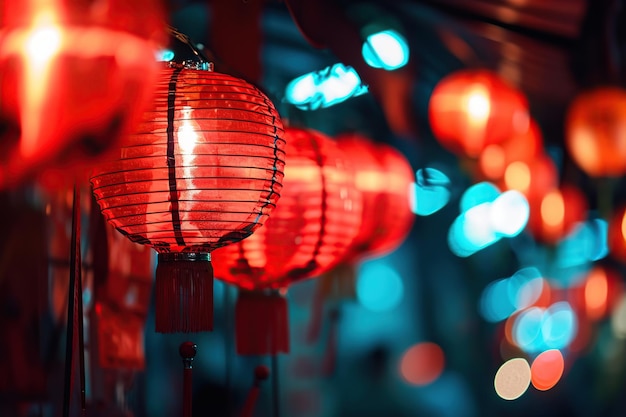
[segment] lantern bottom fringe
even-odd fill
[[[208,331],[213,330],[213,269],[210,261],[200,260],[183,260],[179,259],[162,262],[160,256],[156,270],[155,289],[155,331],[161,333],[184,333]]]
[[[250,291],[240,290],[235,310],[236,344],[237,353],[241,355],[272,355],[289,352],[289,331],[286,299],[277,292],[267,293],[256,291]]]

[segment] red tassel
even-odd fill
[[[204,253],[180,252],[176,253],[159,253],[155,284],[156,300],[156,332],[165,333],[210,331],[213,327],[213,270],[210,260],[210,254]]]
[[[262,292],[240,290],[235,311],[236,343],[237,353],[241,355],[272,355],[289,352],[289,335],[287,309],[287,300],[277,292],[266,293]]]

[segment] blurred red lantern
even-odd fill
[[[214,251],[215,277],[240,288],[236,311],[237,351],[242,354],[271,354],[288,351],[286,305],[280,294],[272,290],[285,289],[292,282],[316,276],[332,267],[344,256],[358,232],[361,219],[361,195],[354,187],[354,173],[347,157],[334,141],[322,133],[310,129],[286,128],[286,147],[287,161],[280,203],[264,227],[249,238],[232,245]]]
[[[95,196],[106,219],[132,241],[151,246],[159,253],[156,274],[156,328],[158,332],[195,331],[210,330],[212,326],[212,268],[209,255],[213,249],[236,242],[249,236],[264,223],[279,197],[284,165],[284,144],[282,123],[272,103],[263,93],[249,83],[225,74],[188,68],[177,63],[161,71],[153,105],[136,131],[125,140],[118,159],[106,162],[96,168],[91,179]]]
[[[502,142],[512,136],[522,134],[527,131],[529,124],[528,104],[524,95],[501,79],[496,73],[486,70],[475,70],[468,69],[455,72],[443,78],[435,87],[430,98],[428,111],[430,126],[434,136],[445,148],[459,155],[475,158],[490,144]]]
[[[626,90],[615,87],[604,87],[585,92],[577,96],[570,105],[566,118],[566,132],[565,143],[570,154],[579,167],[589,175],[595,177],[617,177],[626,173]]]
[[[585,220],[587,214],[588,208],[586,199],[584,195],[578,188],[568,185],[564,185],[548,192],[541,197],[534,198],[529,200],[530,210],[530,216],[528,224],[529,230],[536,240],[545,243],[552,244],[556,243],[572,231],[576,224]]]
[[[531,161],[543,152],[543,141],[541,131],[536,121],[531,118],[529,128],[526,132],[520,134],[516,134],[500,142],[486,146],[479,156],[478,164],[480,179],[483,180],[495,181],[503,178],[507,166],[516,161],[527,162]]]
[[[622,206],[611,215],[608,226],[608,240],[609,252],[612,257],[620,261],[626,261],[626,207]]]
[[[149,102],[158,70],[154,52],[165,40],[165,15],[162,3],[149,0],[107,0],[96,2],[25,0],[19,2],[0,0],[0,129],[0,188],[13,186],[36,175],[41,168],[55,166],[64,170],[64,175],[78,175],[68,165],[85,168],[88,161],[111,146],[134,125]]]
[[[341,262],[350,262],[367,257],[382,256],[397,248],[409,234],[415,218],[410,205],[410,189],[415,180],[414,170],[404,156],[393,147],[381,143],[377,144],[365,137],[355,134],[347,134],[336,137],[339,147],[350,157],[355,169],[355,187],[361,192],[363,199],[363,207],[360,229],[349,252]]]

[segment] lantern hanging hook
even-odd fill
[[[213,71],[214,67],[214,62],[208,61],[205,56],[191,40],[189,36],[179,31],[175,28],[169,25],[168,24],[167,29],[171,37],[172,37],[179,41],[190,49],[192,54],[196,57],[196,60],[169,61],[168,64],[170,68],[179,68],[200,70]]]

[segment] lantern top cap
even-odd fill
[[[211,73],[214,69],[214,65],[213,62],[199,61],[187,60],[179,62],[175,62],[171,61],[167,63],[170,68],[183,69],[188,69],[210,71]]]

